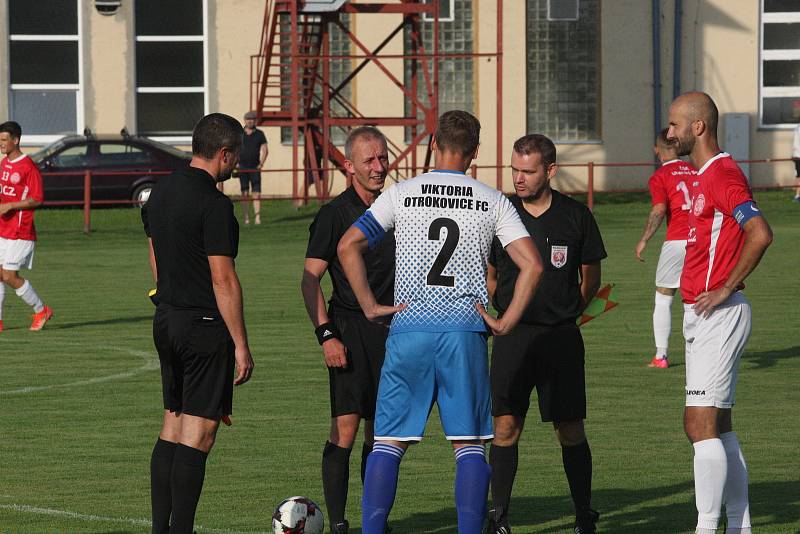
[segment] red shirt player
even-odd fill
[[[686,341],[686,387],[684,429],[694,448],[694,477],[698,518],[696,530],[698,534],[716,533],[723,504],[726,511],[728,529],[743,534],[751,534],[748,492],[748,473],[738,440],[732,428],[731,411],[733,407],[739,362],[751,330],[751,308],[742,291],[744,278],[754,270],[772,239],[771,229],[753,201],[745,176],[729,155],[721,151],[717,141],[718,111],[713,101],[706,93],[683,94],[672,103],[669,114],[669,138],[678,140],[680,155],[690,155],[699,173],[689,189],[692,201],[685,263],[681,279],[681,291],[684,302],[684,334]]]
[[[648,366],[665,369],[669,367],[667,356],[668,343],[671,330],[671,307],[675,292],[680,285],[680,278],[684,261],[688,231],[687,215],[691,206],[689,186],[695,178],[696,170],[689,164],[678,159],[678,147],[676,142],[667,138],[667,128],[658,133],[654,150],[663,165],[649,178],[649,187],[652,199],[652,208],[641,238],[637,244],[635,252],[638,259],[643,262],[642,254],[649,240],[657,230],[665,217],[667,222],[666,239],[662,246],[656,273],[656,287],[653,325],[656,353]]]
[[[0,277],[4,283],[0,283],[0,333],[2,329],[2,305],[5,294],[5,285],[10,286],[21,299],[33,308],[34,314],[30,330],[41,330],[52,315],[52,310],[44,304],[30,283],[19,276],[19,270],[23,268],[31,269],[36,237],[34,222],[34,210],[41,205],[43,198],[42,178],[35,164],[20,151],[21,126],[15,122],[10,121],[0,124],[0,152],[6,156],[0,160]]]

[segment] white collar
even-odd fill
[[[675,159],[662,163],[662,167],[670,164],[678,162],[682,162],[682,160],[678,159]]]
[[[726,157],[731,157],[729,153],[725,152],[720,152],[706,162],[697,172],[698,175],[702,174],[712,163],[719,159]]]

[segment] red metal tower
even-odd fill
[[[396,180],[412,176],[428,168],[430,161],[430,140],[435,130],[438,108],[439,61],[445,57],[497,57],[498,75],[498,156],[501,150],[502,108],[502,49],[500,25],[502,20],[502,0],[497,0],[498,18],[498,47],[495,53],[473,54],[444,54],[439,51],[439,1],[401,0],[397,2],[351,3],[344,0],[311,1],[307,0],[267,0],[259,53],[251,57],[250,101],[260,125],[292,128],[293,198],[309,198],[309,181],[313,183],[315,197],[328,198],[330,191],[329,169],[337,169],[350,179],[344,169],[344,155],[330,140],[330,128],[351,128],[365,125],[406,127],[410,133],[411,142],[401,147],[390,141],[390,176]],[[343,89],[371,62],[398,88],[397,97],[404,99],[404,114],[400,116],[365,116],[343,95]],[[341,22],[343,13],[354,14],[402,14],[402,21],[372,51]],[[329,33],[332,25],[338,26],[359,53],[332,55],[329,49]],[[357,66],[335,87],[331,82],[328,62],[333,59],[358,60]],[[406,28],[410,37],[410,54],[381,54],[385,46]],[[388,69],[382,60],[399,58],[409,62],[410,78],[406,82]],[[420,28],[423,13],[433,21],[433,49],[426,52]],[[418,160],[418,148],[425,143],[427,151],[422,164]],[[301,144],[304,148],[302,166],[300,160]],[[340,112],[331,109],[334,101]]]

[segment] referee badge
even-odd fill
[[[563,267],[567,262],[568,246],[564,245],[551,245],[551,251],[550,260],[552,265],[557,268]]]

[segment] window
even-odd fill
[[[190,136],[194,125],[208,110],[207,93],[207,0],[135,0],[136,52],[136,116],[138,133],[155,137],[184,138]]]
[[[800,3],[795,0],[762,0],[760,55],[760,126],[770,128],[791,127],[800,120]]]
[[[438,2],[439,6],[439,22],[452,22],[454,19],[454,8],[455,0],[424,0],[424,4],[431,4],[434,2]],[[425,12],[422,17],[423,21],[428,22],[433,22],[434,17]]]
[[[85,167],[88,163],[88,145],[75,145],[65,149],[61,152],[51,158],[52,165],[57,169],[72,169]]]
[[[83,130],[81,43],[80,0],[9,0],[8,7],[9,25],[9,118],[21,124],[26,141],[36,143],[48,142],[65,134],[74,133]]]
[[[473,94],[473,59],[469,57],[446,57],[439,62],[439,79],[438,110],[439,115],[447,111],[456,110],[474,111]],[[473,50],[473,0],[435,0],[440,2],[439,45],[440,52],[454,54],[471,54]],[[422,42],[427,55],[433,52],[433,22],[421,21]],[[419,71],[417,93],[424,104],[428,104],[427,91],[423,73]],[[410,29],[407,28],[404,45],[406,54],[413,54]],[[410,86],[411,80],[411,61],[405,64],[405,83]],[[411,104],[406,100],[405,116],[411,116]],[[411,141],[411,129],[406,127],[406,143]],[[428,70],[431,78],[433,74],[433,63],[428,61]],[[449,19],[443,17],[447,14],[451,15]],[[421,119],[423,114],[419,111],[418,115]]]
[[[148,165],[152,162],[150,154],[140,148],[126,144],[112,143],[103,143],[98,145],[98,165],[105,167],[112,167],[135,166]]]
[[[335,56],[351,55],[351,42],[349,36],[337,25],[332,23],[328,25],[329,37],[329,54]],[[352,71],[351,59],[330,59],[329,64],[329,76],[331,88],[336,88]],[[352,97],[352,81],[338,93],[339,97],[330,100],[331,114],[335,117],[352,117],[345,104],[350,104]],[[287,66],[281,68],[282,80],[282,105],[289,108],[289,93],[291,85],[291,74],[287,59]],[[344,145],[348,134],[346,127],[332,127],[329,133],[331,142],[337,145]],[[322,107],[322,89],[321,82],[323,63],[319,62],[316,72],[319,76],[315,83],[315,91],[314,104]],[[281,144],[292,144],[292,129],[288,127],[281,127]],[[289,15],[281,17],[281,32],[287,32],[291,31]],[[288,39],[281,44],[281,53],[290,53],[291,47]],[[340,18],[343,25],[349,29],[349,14],[341,13]],[[302,73],[299,79],[302,84]]]
[[[600,140],[600,0],[579,0],[578,20],[548,20],[548,8],[551,0],[527,0],[526,27],[527,67],[527,131],[546,135],[556,142],[591,142]]]

